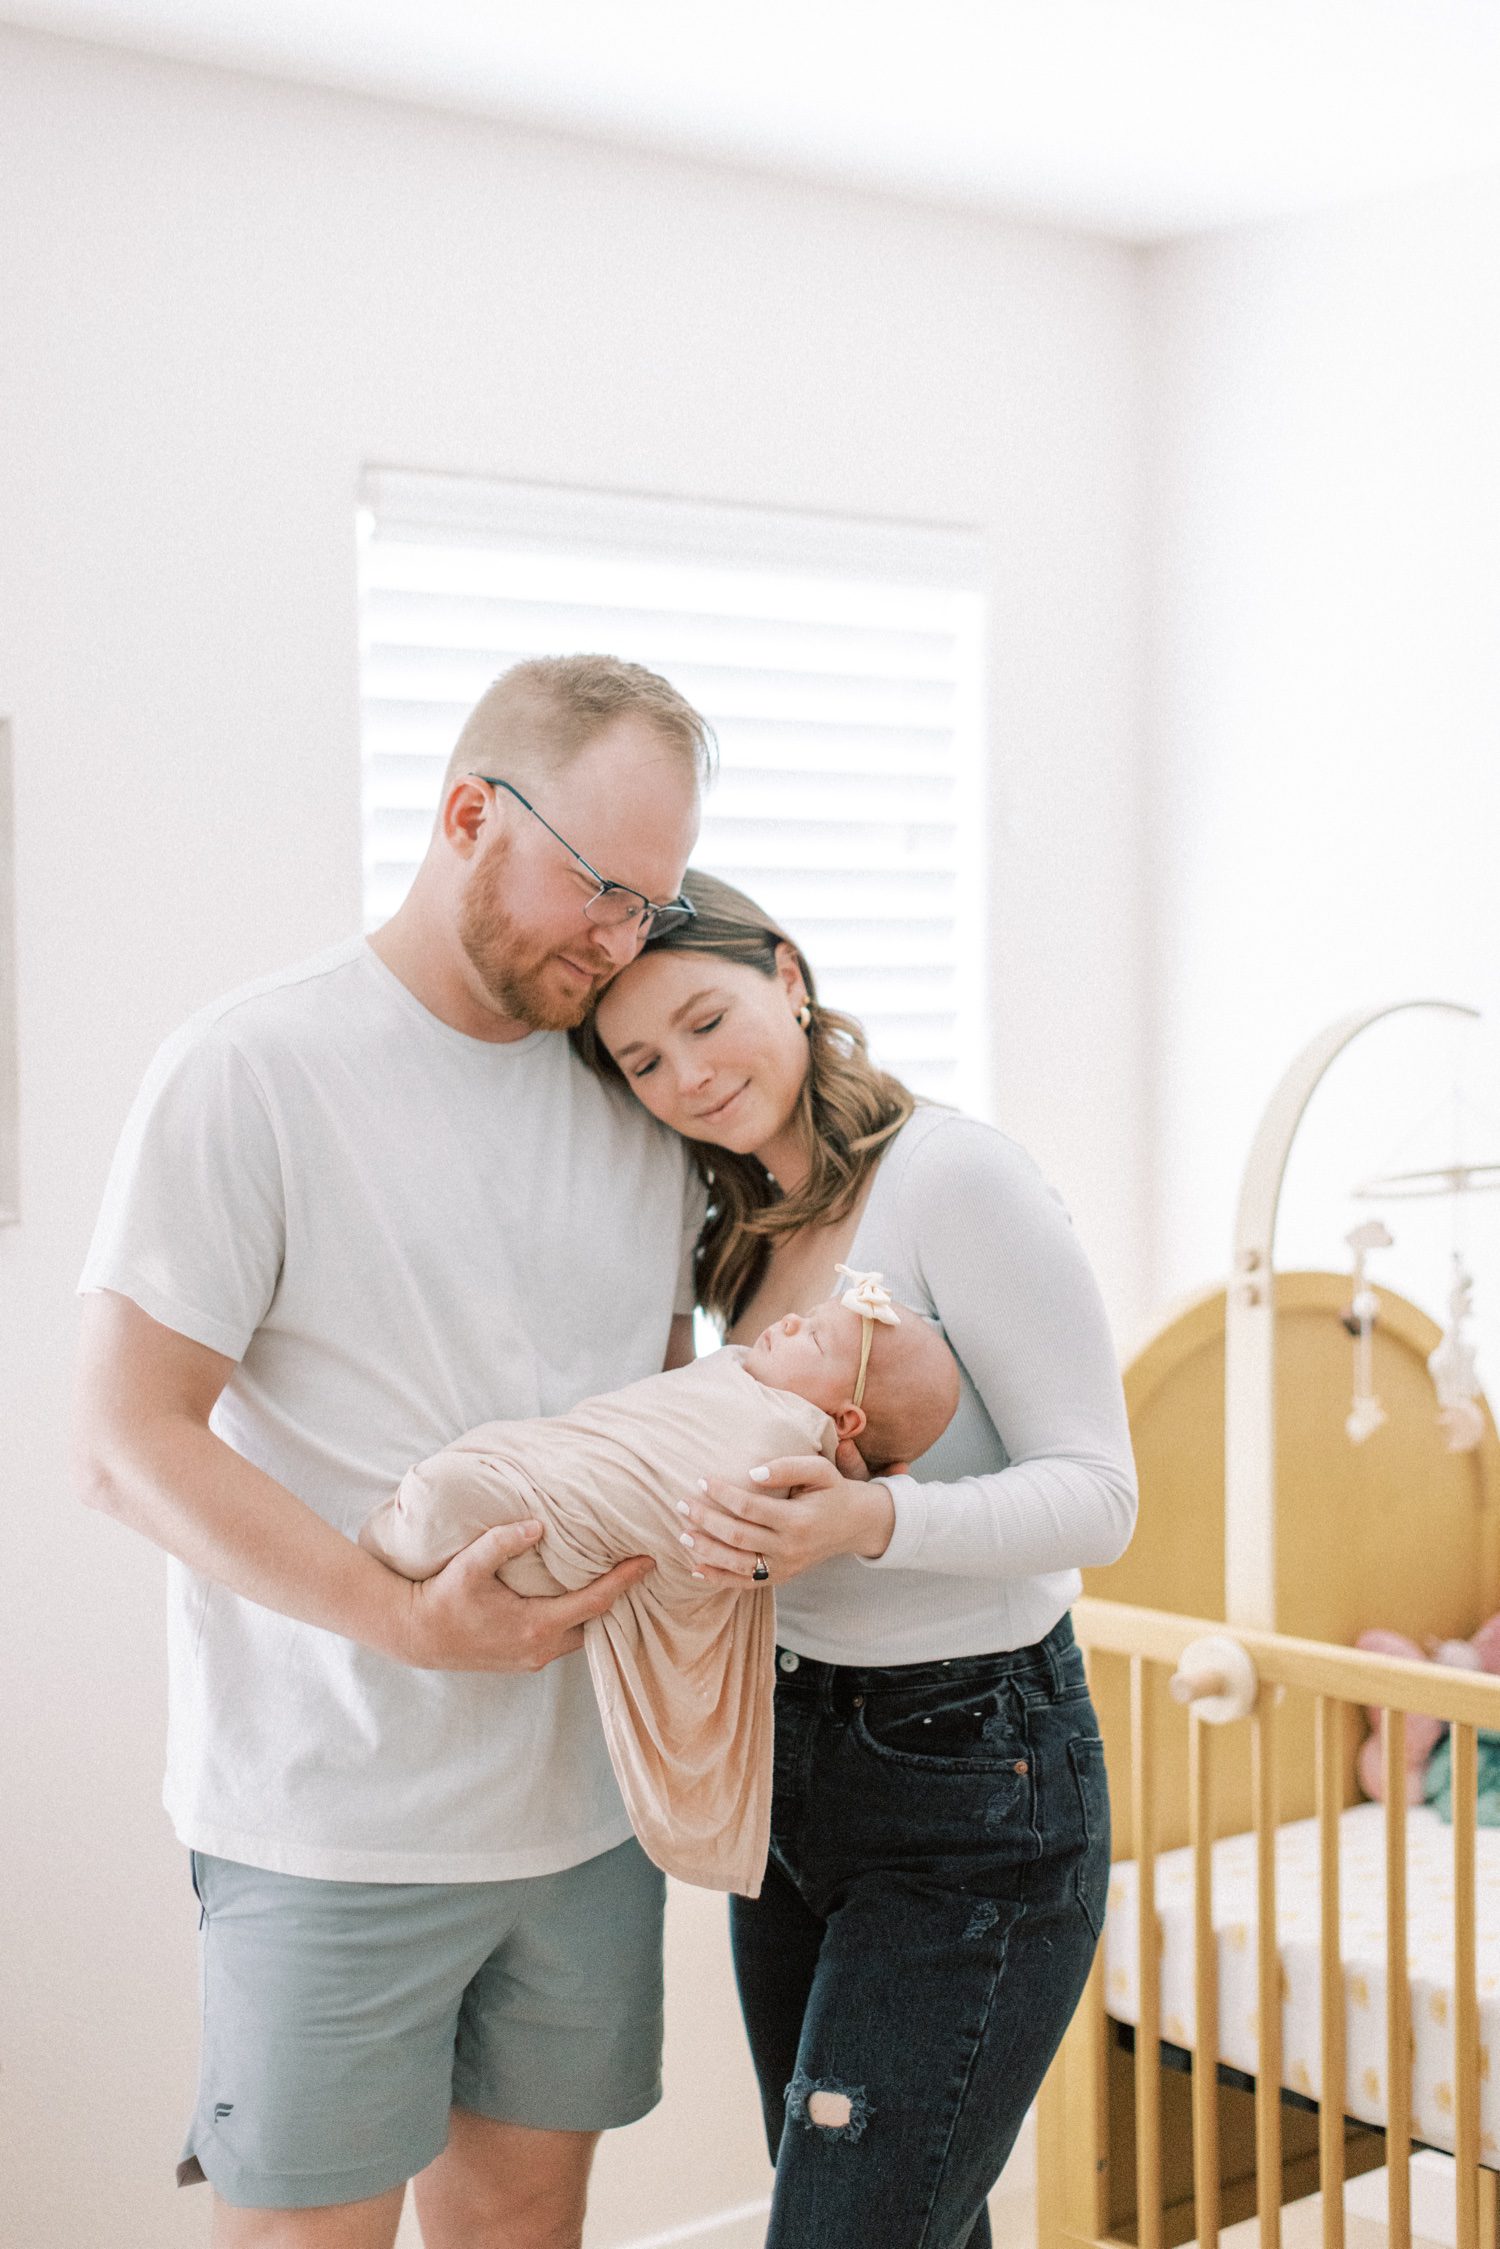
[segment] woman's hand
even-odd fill
[[[710,1478],[691,1499],[677,1503],[686,1525],[682,1535],[695,1572],[711,1583],[743,1587],[751,1579],[757,1556],[765,1557],[772,1582],[783,1583],[832,1556],[849,1553],[875,1560],[885,1551],[895,1528],[894,1501],[884,1483],[846,1476],[829,1460],[816,1455],[775,1460],[753,1473],[750,1485]]]

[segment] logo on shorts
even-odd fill
[[[232,2102],[219,2102],[214,2105],[213,2114],[215,2122],[223,2121],[232,2114],[234,2105]]]

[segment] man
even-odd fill
[[[557,1411],[691,1356],[690,1246],[699,1211],[682,1147],[581,1065],[565,1036],[662,915],[677,912],[711,741],[703,722],[663,679],[609,658],[581,657],[518,664],[481,699],[454,749],[430,846],[406,902],[381,931],[237,993],[188,1023],[157,1056],[126,1127],[86,1268],[78,1452],[86,1497],[171,1554],[168,1804],[204,1908],[204,2041],[198,2104],[180,2177],[211,2181],[217,2249],[390,2249],[412,2175],[428,2249],[570,2249],[580,2238],[587,2171],[599,2130],[641,2116],[659,2097],[661,1880],[634,1842],[610,1769],[582,1656],[582,1628],[651,1567],[629,1560],[574,1596],[523,1601],[494,1571],[539,1533],[534,1524],[492,1531],[426,1584],[401,1580],[353,1542],[362,1519],[413,1463],[476,1422]]]

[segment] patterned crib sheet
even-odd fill
[[[1413,2025],[1413,2131],[1424,2142],[1451,2150],[1454,2144],[1452,1830],[1425,1806],[1408,1811],[1408,1959]],[[1384,1810],[1374,1803],[1346,1810],[1340,1821],[1341,1941],[1346,2001],[1346,2113],[1379,2125],[1386,2117]],[[1314,2099],[1320,2098],[1319,1851],[1315,1819],[1282,1826],[1277,1835],[1277,1911],[1283,2006],[1283,2085]],[[1213,1919],[1218,1952],[1221,2061],[1254,2076],[1258,2069],[1254,1836],[1248,1833],[1222,1839],[1213,1849]],[[1482,2154],[1500,2159],[1500,2082],[1492,2076],[1491,2053],[1500,2054],[1500,1829],[1480,1830],[1477,1837],[1477,1971],[1479,1996]],[[1161,1934],[1162,2037],[1190,2048],[1195,2036],[1191,1851],[1183,1848],[1158,1857],[1156,1898]],[[1140,2013],[1136,1908],[1138,1863],[1118,1862],[1112,1871],[1104,1944],[1106,2008],[1114,2019],[1134,2026]]]

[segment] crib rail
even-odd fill
[[[1453,2103],[1458,2249],[1498,2249],[1496,2174],[1481,2164],[1475,1869],[1478,1729],[1500,1730],[1500,1680],[1252,1629],[1228,1633],[1253,1660],[1259,1685],[1247,1717],[1257,1916],[1255,1965],[1260,2051],[1254,2094],[1255,2194],[1261,2249],[1281,2249],[1284,2186],[1280,1959],[1278,1943],[1275,1836],[1282,1805],[1278,1781],[1293,1728],[1281,1705],[1287,1689],[1311,1698],[1319,1848],[1321,2043],[1317,2160],[1323,2249],[1345,2249],[1345,1990],[1340,1938],[1340,1815],[1348,1799],[1350,1709],[1376,1706],[1386,1713],[1383,1756],[1387,1952],[1386,2135],[1389,2249],[1411,2249],[1412,2024],[1407,1935],[1406,1719],[1415,1715],[1448,1723],[1452,1742],[1454,1916]],[[1135,2219],[1128,2232],[1140,2249],[1165,2249],[1184,2234],[1170,2229],[1163,2198],[1162,2021],[1156,1882],[1163,1744],[1156,1721],[1156,1690],[1194,1641],[1228,1631],[1224,1624],[1087,1598],[1074,1609],[1074,1626],[1094,1677],[1116,1660],[1127,1666],[1130,1745],[1128,1797],[1116,1754],[1115,1787],[1128,1803],[1138,1875],[1135,1904],[1139,1985],[1134,2078]],[[1218,1953],[1212,1916],[1216,1765],[1231,1728],[1209,1725],[1194,1706],[1188,1721],[1188,1839],[1192,1856],[1195,2020],[1191,2108],[1193,2224],[1201,2249],[1217,2249],[1222,2219],[1218,2089],[1219,2033]]]

